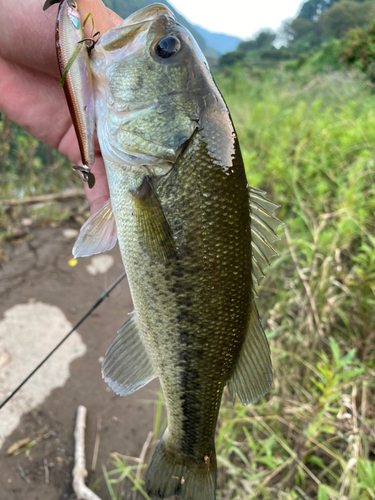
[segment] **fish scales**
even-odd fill
[[[116,393],[124,396],[137,390],[155,377],[159,377],[167,409],[168,427],[157,447],[146,475],[146,489],[152,498],[166,498],[177,493],[184,500],[214,500],[216,477],[215,427],[225,384],[232,400],[238,395],[243,404],[255,401],[269,391],[272,379],[272,370],[268,343],[260,323],[254,300],[254,289],[275,252],[271,244],[279,221],[271,214],[277,205],[264,198],[261,191],[248,187],[237,137],[227,108],[213,81],[202,53],[189,32],[178,24],[170,10],[160,4],[154,4],[133,14],[119,26],[106,33],[95,47],[91,63],[94,78],[97,130],[110,188],[110,201],[84,225],[73,251],[75,256],[88,255],[110,248],[114,241],[113,212],[119,244],[134,304],[134,314],[121,328],[106,353],[102,369],[104,379]]]
[[[212,441],[223,389],[238,356],[247,326],[251,300],[251,254],[248,193],[243,169],[235,165],[229,174],[219,166],[213,164],[201,134],[197,133],[192,142],[177,161],[171,173],[155,182],[153,187],[169,222],[176,246],[176,254],[168,262],[149,253],[143,242],[143,234],[133,214],[133,206],[131,193],[125,203],[123,171],[109,169],[112,203],[118,228],[119,241],[141,330],[146,333],[144,340],[148,346],[167,401],[173,401],[172,409],[168,408],[168,426],[176,453],[202,458],[212,452]],[[128,181],[129,192],[138,181],[130,173]],[[228,203],[222,204],[224,195]],[[119,174],[117,180],[113,171]]]
[[[219,166],[213,164],[206,147],[206,142],[201,133],[197,133],[188,148],[176,163],[174,172],[169,179],[162,178],[155,189],[169,221],[175,213],[174,222],[170,223],[178,251],[177,263],[183,271],[169,285],[170,292],[175,292],[178,302],[178,333],[180,348],[176,353],[183,362],[180,366],[182,372],[172,387],[164,387],[162,381],[163,392],[170,393],[179,390],[182,409],[182,430],[177,443],[180,452],[187,455],[191,454],[198,460],[211,455],[214,450],[212,441],[223,389],[226,381],[230,376],[239,354],[246,331],[251,298],[250,231],[243,233],[240,229],[248,218],[248,196],[243,177],[243,169],[235,168],[228,174]],[[224,195],[228,201],[224,206],[222,202]]]

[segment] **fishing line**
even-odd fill
[[[103,292],[99,298],[86,314],[79,320],[73,328],[56,346],[36,367],[21,383],[0,405],[0,410],[4,407],[7,402],[20,390],[23,386],[39,369],[52,355],[67,339],[93,312],[109,295],[126,276],[126,272],[124,272],[108,289]]]

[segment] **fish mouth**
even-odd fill
[[[152,4],[132,14],[121,23],[104,34],[101,38],[100,42],[103,49],[109,52],[117,50],[126,47],[131,47],[134,43],[137,37],[141,40],[143,39],[142,34],[146,34],[154,21],[161,16],[165,16],[172,19],[174,21],[176,20],[174,14],[164,4]],[[134,44],[138,47],[140,44],[139,42]]]

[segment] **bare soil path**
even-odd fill
[[[100,360],[119,327],[127,320],[132,304],[126,278],[117,288],[66,343],[44,366],[34,380],[30,380],[0,413],[0,500],[55,500],[76,498],[70,485],[74,450],[73,434],[77,407],[84,404],[88,410],[86,437],[86,456],[89,473],[87,484],[91,485],[102,473],[102,464],[110,468],[110,453],[114,452],[137,457],[153,425],[158,386],[156,381],[134,394],[125,398],[117,397],[101,379]],[[94,303],[100,295],[123,271],[118,247],[108,254],[114,258],[105,260],[81,259],[74,268],[69,263],[73,242],[71,231],[77,226],[56,227],[36,228],[29,240],[9,245],[9,260],[0,267],[0,398],[9,393],[24,377],[30,366],[35,366],[54,344],[68,332],[69,323],[74,325]],[[22,438],[30,438],[39,441],[31,449],[30,455],[7,456],[7,448]],[[99,451],[95,471],[91,471],[98,417],[102,420]],[[103,480],[95,492],[104,500],[110,498]],[[50,482],[46,483],[46,463]],[[123,498],[131,498],[130,492]],[[44,324],[39,327],[39,320]]]

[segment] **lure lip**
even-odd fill
[[[43,11],[45,11],[50,7],[55,4],[62,3],[63,0],[46,0],[43,6]]]

